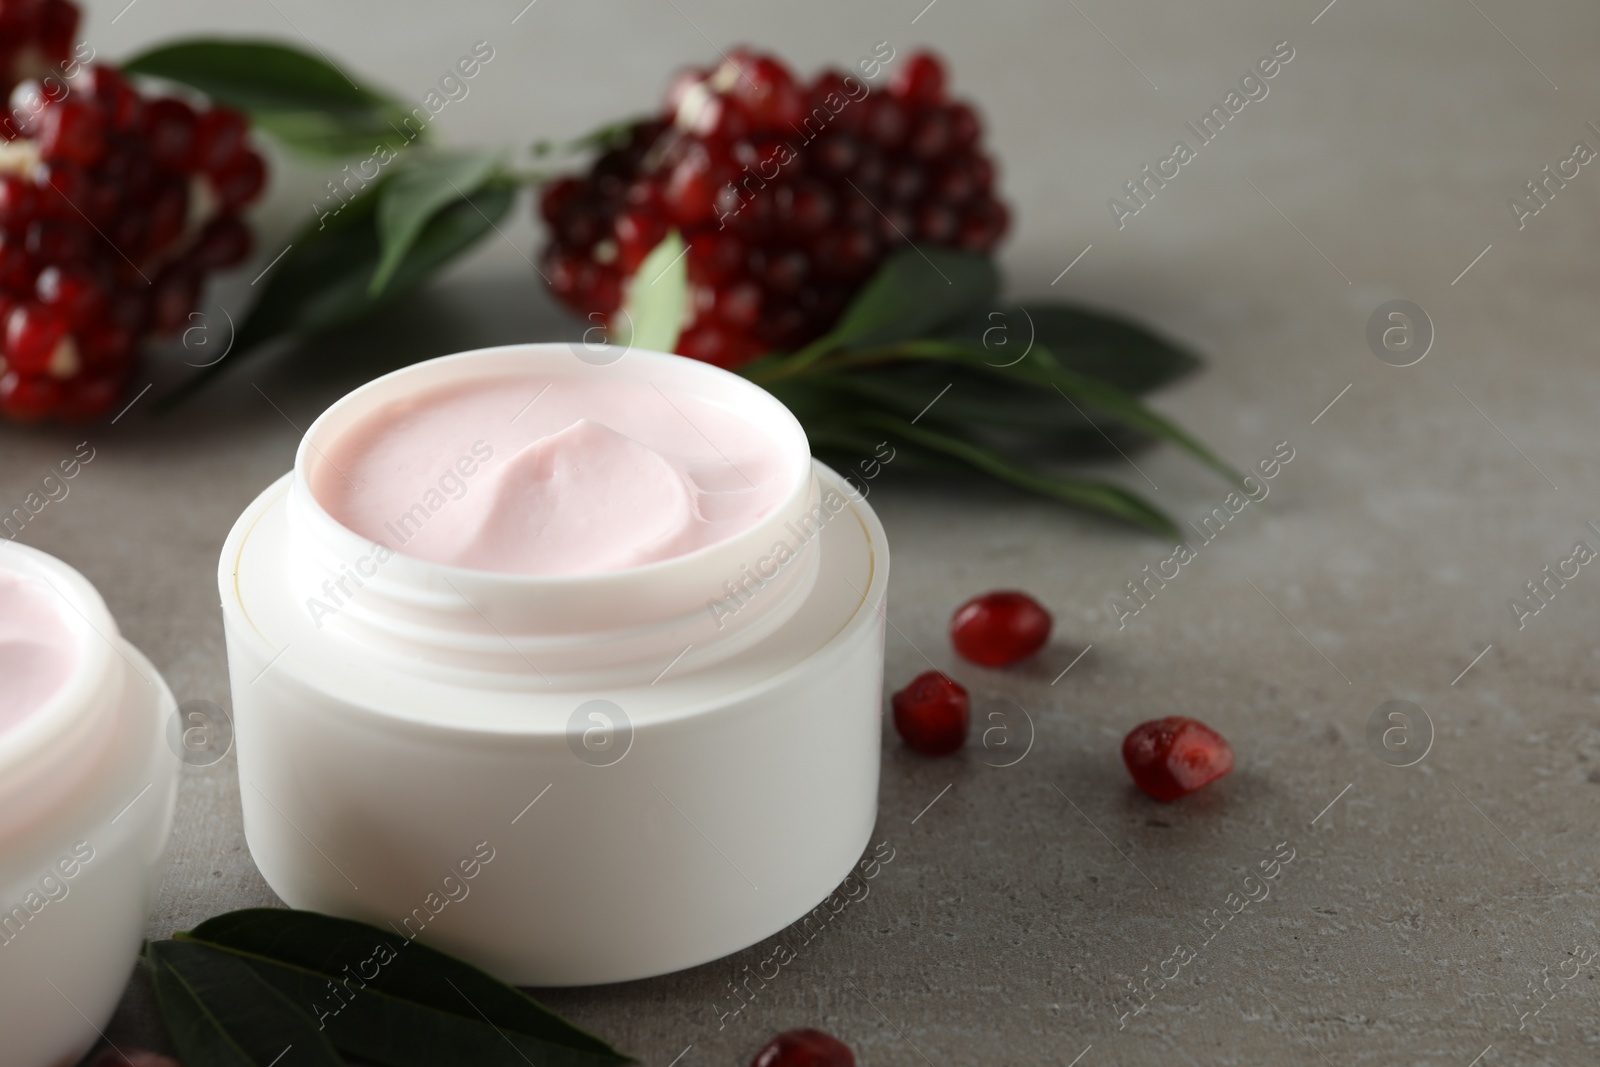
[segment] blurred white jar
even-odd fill
[[[0,685],[36,685],[35,701],[0,701],[0,859],[0,1067],[53,1067],[74,1063],[93,1044],[114,1012],[138,955],[161,872],[160,858],[171,828],[180,762],[165,737],[176,713],[172,696],[155,668],[121,636],[101,597],[78,572],[43,552],[8,542],[0,544]],[[62,655],[69,664],[62,677],[39,687],[41,662]]]

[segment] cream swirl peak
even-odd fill
[[[708,402],[643,383],[525,377],[486,378],[428,390],[392,403],[366,416],[335,438],[310,476],[313,495],[335,520],[359,534],[415,558],[471,569],[548,576],[606,573],[670,559],[725,540],[751,527],[779,505],[791,488],[781,447],[748,420]]]
[[[67,683],[80,660],[79,639],[63,618],[58,595],[39,581],[7,568],[0,562],[0,734],[19,724],[45,705]]]

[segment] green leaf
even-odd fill
[[[976,470],[1021,489],[1126,521],[1164,535],[1177,536],[1178,529],[1171,519],[1137,494],[1110,483],[1093,480],[1063,478],[1040,473],[1017,464],[995,451],[961,438],[924,427],[885,412],[866,412],[853,421],[859,426],[881,430],[891,437],[957,460]]]
[[[289,909],[249,909],[220,915],[177,937],[233,954],[261,979],[294,1002],[306,1004],[340,1052],[389,1067],[524,1067],[529,1061],[543,1067],[612,1067],[632,1061],[598,1038],[566,1022],[524,994],[472,966],[396,933],[357,922]]]
[[[673,352],[686,318],[688,299],[688,276],[684,242],[678,231],[671,231],[647,256],[630,282],[626,299],[620,341],[623,345],[652,351]]]
[[[999,365],[1022,356],[1031,343],[1044,346],[1065,370],[1099,379],[1132,394],[1143,394],[1195,370],[1201,363],[1189,350],[1142,325],[1119,316],[1060,303],[1036,303],[974,312],[947,328],[946,336],[977,343],[989,353],[989,360]]]
[[[490,153],[445,154],[429,158],[397,174],[382,186],[376,211],[376,222],[382,255],[368,288],[369,295],[376,296],[382,292],[429,222],[442,210],[477,192],[489,181],[497,166],[497,155]]]
[[[287,146],[311,155],[336,157],[374,152],[381,143],[397,148],[424,134],[427,127],[413,119],[410,127],[404,124],[414,110],[381,92],[356,82],[327,58],[274,42],[201,38],[164,45],[138,55],[123,65],[124,72],[164,79],[186,85],[215,100],[243,111]]]
[[[160,1010],[173,1043],[185,1063],[221,1067],[341,1067],[343,1062],[330,1042],[301,1007],[260,978],[236,956],[201,945],[168,940],[148,944],[146,954]]]
[[[516,190],[507,184],[491,182],[472,195],[434,214],[402,259],[383,291],[374,296],[368,286],[382,256],[374,218],[382,184],[353,199],[336,215],[308,226],[296,235],[287,252],[270,270],[264,289],[241,326],[227,357],[204,368],[158,402],[164,411],[188,398],[247,352],[276,337],[319,331],[357,319],[415,287],[486,236],[510,209]]]
[[[879,345],[929,335],[947,323],[994,299],[999,285],[998,273],[989,257],[947,249],[912,247],[891,256],[848,306],[832,330],[785,360],[793,367],[802,367],[841,347]]]
[[[1111,416],[1130,428],[1171,443],[1189,452],[1234,484],[1240,484],[1241,475],[1197,439],[1136,398],[1107,383],[1063,369],[1048,350],[1037,344],[1018,362],[997,366],[990,352],[969,342],[935,339],[908,341],[882,348],[843,352],[827,359],[827,370],[840,372],[903,361],[938,360],[961,364],[1057,391],[1065,402],[1086,416],[1084,406]]]

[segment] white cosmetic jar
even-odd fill
[[[702,964],[758,942],[812,911],[860,861],[876,819],[888,550],[882,527],[858,491],[811,457],[803,430],[786,407],[747,380],[704,363],[656,352],[534,343],[475,351],[424,362],[381,377],[336,402],[306,431],[293,470],[251,503],[231,531],[219,564],[246,838],[263,877],[288,905],[371,922],[456,954],[518,985],[581,985],[643,978]],[[779,505],[744,532],[682,556],[606,574],[548,577],[466,570],[390,552],[337,523],[315,498],[313,475],[340,434],[372,413],[432,389],[511,375],[537,380],[626,381],[719,407],[760,429],[781,450],[791,483]],[[343,594],[330,614],[328,585]]]
[[[161,879],[161,856],[171,829],[180,763],[166,736],[176,723],[173,697],[155,668],[123,638],[100,596],[80,573],[43,552],[11,542],[0,547],[0,567],[51,590],[78,650],[72,678],[45,703],[0,735],[0,1067],[64,1067],[76,1062],[95,1042],[117,1006],[141,948],[150,909]]]

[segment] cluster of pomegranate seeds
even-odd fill
[[[849,1047],[829,1034],[815,1029],[799,1029],[779,1034],[760,1050],[751,1063],[751,1067],[856,1067],[856,1060]]]
[[[966,689],[941,672],[927,671],[917,676],[903,689],[893,694],[891,702],[895,728],[907,745],[923,755],[940,756],[955,752],[965,744],[969,726],[970,702]]]
[[[857,289],[894,249],[908,242],[988,253],[1007,230],[1008,212],[993,195],[994,166],[978,147],[981,125],[971,106],[947,99],[943,66],[927,53],[908,58],[886,92],[832,69],[803,85],[778,59],[741,48],[714,69],[687,71],[672,82],[663,115],[633,125],[622,142],[602,154],[585,176],[563,179],[546,187],[538,207],[552,234],[541,265],[557,296],[580,314],[614,317],[624,300],[625,285],[651,250],[673,229],[684,236],[692,294],[691,317],[678,342],[678,353],[733,368],[769,351],[795,349],[828,330]]]
[[[13,90],[11,113],[0,121],[0,334],[0,414],[17,421],[84,421],[102,416],[115,404],[132,371],[141,339],[173,333],[189,323],[205,274],[243,261],[251,251],[253,236],[238,214],[263,191],[267,173],[262,158],[249,148],[246,117],[223,106],[199,111],[177,98],[145,98],[113,68],[93,65],[69,80],[24,81]]]
[[[1190,793],[1229,773],[1234,767],[1234,753],[1227,741],[1208,726],[1192,718],[1172,716],[1140,724],[1127,735],[1122,746],[1123,759],[1136,785],[1149,796],[1161,801],[1171,801]]]
[[[964,658],[980,666],[999,667],[1013,664],[1033,655],[1047,643],[1052,629],[1052,617],[1036,600],[1024,593],[1013,591],[996,591],[974,598],[957,609],[950,622],[950,635],[955,650]]]
[[[9,93],[16,84],[28,78],[42,77],[66,63],[71,53],[80,17],[77,7],[68,0],[0,0],[0,83],[5,93]]]

